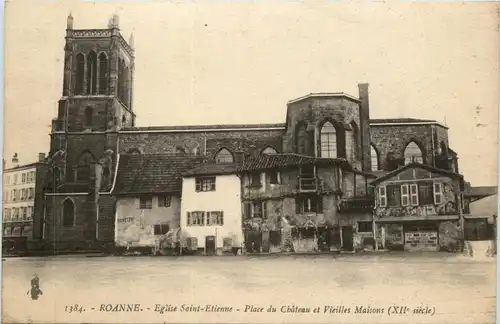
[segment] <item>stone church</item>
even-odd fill
[[[325,93],[312,93],[288,102],[284,123],[278,124],[207,125],[142,127],[135,124],[134,89],[134,43],[132,35],[127,42],[120,32],[118,16],[113,16],[104,29],[74,29],[71,13],[67,20],[62,95],[58,104],[58,113],[52,124],[48,183],[45,196],[44,239],[48,249],[67,250],[102,249],[113,245],[116,200],[111,193],[116,179],[117,164],[121,156],[137,154],[167,154],[183,156],[199,156],[209,160],[233,159],[235,153],[241,151],[250,156],[266,153],[293,153],[312,157],[344,158],[357,170],[378,175],[412,162],[418,162],[458,173],[457,154],[449,148],[448,128],[437,121],[407,118],[370,119],[369,84],[359,84],[359,93],[355,96],[341,92]]]

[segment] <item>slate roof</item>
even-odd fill
[[[119,158],[116,182],[112,194],[119,194],[161,193],[176,192],[180,192],[182,184],[181,174],[204,162],[206,158],[198,156],[163,154],[145,154],[141,155],[129,154],[121,154]]]
[[[275,124],[226,124],[204,125],[191,125],[169,126],[157,126],[137,127],[133,127],[123,128],[121,131],[178,131],[200,130],[204,130],[211,131],[209,130],[230,129],[243,129],[258,128],[262,129],[275,128],[284,128],[286,125],[283,123],[277,123]]]
[[[216,175],[233,174],[237,173],[239,168],[240,164],[235,163],[227,164],[217,164],[213,162],[205,163],[199,165],[194,168],[184,172],[183,177],[189,177],[199,175]]]
[[[241,167],[238,169],[241,171],[253,171],[267,169],[271,169],[284,168],[292,166],[319,164],[326,164],[349,165],[345,159],[319,158],[289,153],[284,154],[264,154],[257,156],[250,157],[244,160]]]
[[[447,175],[454,178],[463,180],[463,176],[459,174],[449,171],[441,169],[436,168],[432,166],[415,162],[413,162],[405,165],[380,177],[376,179],[372,182],[372,185],[375,185],[394,176],[407,169],[414,168],[421,168],[429,171]]]

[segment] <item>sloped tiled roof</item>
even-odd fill
[[[237,173],[240,164],[235,163],[227,164],[217,164],[213,162],[205,163],[199,165],[194,168],[187,171],[183,173],[183,176],[187,177],[199,175],[219,175]]]
[[[113,192],[113,194],[163,193],[172,192],[177,192],[181,191],[182,179],[181,175],[188,170],[193,168],[204,161],[204,157],[184,155],[160,154],[145,154],[141,155],[129,154],[124,154],[119,157],[117,177]]]
[[[251,171],[267,169],[272,169],[283,168],[293,166],[312,164],[335,164],[342,165],[349,163],[344,159],[318,158],[296,154],[286,153],[288,154],[265,154],[248,158],[243,161],[242,166],[238,169],[241,171]]]
[[[415,162],[412,162],[401,167],[384,175],[381,176],[373,181],[372,184],[375,185],[394,176],[407,169],[414,168],[421,168],[429,171],[438,173],[450,176],[451,177],[458,179],[463,179],[463,176],[459,174],[449,171],[441,169],[436,168],[432,166]]]

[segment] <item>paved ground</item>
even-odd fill
[[[83,322],[134,323],[237,322],[262,323],[266,322],[313,323],[493,323],[495,318],[496,264],[494,260],[475,261],[440,253],[428,254],[402,254],[322,256],[213,257],[101,257],[63,256],[44,258],[10,258],[3,261],[3,321],[70,323]],[[140,303],[141,312],[99,312],[101,304],[115,304],[119,303]],[[39,300],[31,300],[27,294],[33,272],[39,276],[43,293]],[[207,309],[206,304],[227,307],[224,312],[195,311],[197,304]],[[388,315],[389,307],[394,305],[408,307],[406,315]],[[177,310],[161,314],[154,311],[156,304],[169,305]],[[355,313],[356,306],[362,306],[366,309],[382,309],[383,314],[369,313]],[[420,306],[429,307],[431,314],[423,315],[410,314]],[[82,305],[86,311],[69,313],[69,305]],[[309,309],[309,313],[290,313],[298,308]],[[262,307],[263,312],[243,312],[247,306],[255,311]],[[276,307],[276,312],[266,312],[270,305]],[[319,314],[314,312],[319,306]]]

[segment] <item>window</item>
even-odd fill
[[[125,115],[123,115],[122,118],[122,126],[125,126],[126,125],[127,119]]]
[[[405,164],[408,164],[414,162],[423,163],[423,157],[422,152],[419,147],[415,142],[410,142],[406,147],[404,151]]]
[[[9,208],[5,208],[4,211],[4,218],[7,222],[8,221],[11,219],[11,209]]]
[[[224,220],[223,211],[210,211],[212,212],[207,212],[207,226],[223,226],[224,224]]]
[[[209,177],[205,178],[196,178],[195,183],[197,193],[198,192],[202,192],[215,191],[216,189],[216,178],[214,177]]]
[[[9,200],[9,191],[5,191],[4,194],[4,201],[8,202]]]
[[[85,63],[85,59],[83,54],[79,53],[76,57],[76,75],[75,92],[78,96],[84,94],[84,79]]]
[[[93,50],[88,54],[87,59],[87,94],[91,95],[92,94],[96,94],[97,74],[97,59],[96,54]]]
[[[321,196],[302,196],[296,198],[296,214],[313,213],[323,213],[322,198]]]
[[[267,147],[261,152],[264,154],[277,154],[277,151],[271,147]]]
[[[267,216],[266,204],[265,201],[256,201],[252,203],[252,218],[266,218]]]
[[[19,199],[17,199],[18,197],[18,193],[17,189],[13,189],[12,192],[12,196],[11,194],[12,201],[15,201]]]
[[[409,188],[408,185],[401,185],[401,205],[404,206],[409,206],[409,191],[408,193]]]
[[[224,148],[217,153],[215,159],[216,163],[233,163],[233,156],[231,152]]]
[[[379,195],[378,193],[379,206],[382,207],[386,207],[387,205],[387,198],[386,187],[383,186],[378,188],[379,190],[378,189]]]
[[[22,179],[21,183],[24,183],[22,184],[26,183],[26,173],[22,173]]]
[[[442,183],[434,183],[434,203],[437,204],[442,204],[443,202],[443,196]]]
[[[20,191],[20,195],[21,197],[20,198],[21,200],[25,200],[26,198],[26,189],[21,189]]]
[[[27,215],[28,211],[27,212],[28,208],[26,207],[22,207],[22,219],[25,220],[27,219]]]
[[[187,215],[187,226],[204,226],[205,222],[204,223],[205,216],[205,212],[201,211],[195,211],[191,212],[188,212]]]
[[[154,225],[153,234],[156,235],[163,235],[168,233],[170,228],[168,224],[156,224]]]
[[[386,186],[387,194],[387,206],[392,207],[397,207],[401,206],[401,196],[402,198],[401,191],[401,186],[397,185],[393,185],[389,186]]]
[[[280,172],[276,171],[270,171],[269,174],[270,184],[280,184],[281,182],[280,176]]]
[[[27,214],[27,218],[28,220],[32,220],[33,216],[33,212],[34,210],[32,206],[29,206],[28,209]]]
[[[19,216],[19,208],[12,208],[13,213],[12,218],[12,220],[18,220]]]
[[[139,200],[139,208],[142,209],[152,209],[152,197],[140,197]]]
[[[420,204],[425,205],[430,205],[434,204],[433,185],[432,181],[428,183],[423,183],[419,184],[419,198]]]
[[[93,112],[91,107],[86,107],[85,110],[84,114],[85,122],[84,126],[92,126]]]
[[[14,177],[14,184],[17,184],[18,182],[18,174],[15,174]]]
[[[6,184],[10,184],[10,176],[6,176]]]
[[[75,216],[74,204],[72,200],[68,198],[64,201],[63,206],[63,226],[65,227],[69,227],[74,225],[74,214]]]
[[[373,232],[373,226],[372,222],[358,222],[358,232],[364,233],[369,232]]]
[[[106,56],[104,52],[99,55],[99,94],[103,95],[107,93],[107,87],[108,61]]]
[[[373,144],[372,146],[371,144],[371,163],[372,171],[376,171],[380,169],[379,164],[379,157],[376,149]]]
[[[249,176],[250,182],[250,187],[261,187],[262,185],[261,178],[261,174],[256,172],[255,173],[251,173]]]
[[[158,197],[158,207],[170,207],[171,205],[171,196],[169,195],[163,195]]]
[[[320,133],[321,141],[321,147],[320,145],[321,153],[321,157],[330,158],[337,158],[337,145],[336,130],[332,123],[326,122],[321,129]]]

